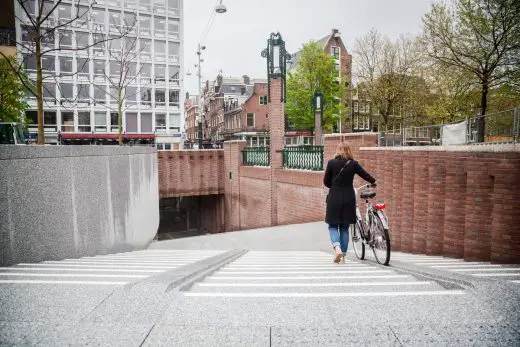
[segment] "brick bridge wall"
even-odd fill
[[[416,147],[382,148],[376,147],[376,134],[346,134],[325,137],[325,158],[330,159],[338,142],[344,140],[350,143],[354,150],[354,157],[382,183],[378,189],[378,201],[387,203],[387,213],[390,221],[393,250],[436,255],[444,255],[471,260],[482,260],[502,262],[520,262],[520,215],[517,211],[520,207],[520,146],[460,147]],[[241,150],[246,146],[244,141],[234,141],[225,144],[226,168],[232,175],[226,178],[225,215],[232,217],[224,223],[226,231],[324,220],[326,190],[323,186],[323,172],[241,166]],[[275,200],[277,208],[273,211],[272,205]],[[357,179],[356,184],[362,184],[362,179]]]

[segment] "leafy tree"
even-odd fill
[[[289,73],[287,81],[287,98],[285,110],[290,125],[300,128],[310,129],[314,127],[313,95],[316,91],[320,91],[323,95],[325,101],[322,118],[324,130],[331,131],[334,125],[339,119],[339,114],[347,115],[346,108],[342,102],[346,93],[346,89],[343,83],[338,80],[338,72],[335,68],[335,61],[333,57],[325,52],[316,41],[313,41],[303,46],[298,60],[298,64],[294,73]]]
[[[488,92],[494,87],[509,82],[513,76],[517,76],[520,68],[520,2],[516,0],[452,0],[451,6],[445,3],[437,3],[433,4],[430,11],[423,17],[424,27],[424,40],[426,44],[428,54],[434,59],[443,64],[471,74],[479,81],[481,91],[480,110],[481,115],[485,115],[487,110]],[[479,119],[478,139],[481,143],[484,139],[485,125],[484,118]]]
[[[27,107],[27,103],[22,100],[26,89],[20,81],[18,75],[9,67],[17,65],[15,57],[1,58],[0,56],[0,122],[21,122],[22,117],[21,116]]]

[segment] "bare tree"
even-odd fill
[[[362,37],[356,39],[354,49],[354,75],[363,94],[367,95],[383,119],[383,123],[388,125],[391,117],[395,116],[396,108],[402,107],[405,102],[405,97],[413,86],[421,66],[423,57],[420,53],[418,43],[415,39],[402,35],[393,41],[383,36],[373,28],[369,33]],[[372,107],[370,117],[373,118]]]
[[[486,114],[488,93],[492,87],[506,83],[514,76],[518,76],[520,69],[520,2],[516,0],[453,0],[451,5],[444,3],[435,3],[424,17],[424,39],[431,57],[441,63],[472,74],[480,81],[481,91],[480,112],[482,116]],[[480,143],[484,140],[485,123],[484,118],[480,116],[478,130],[478,139]]]
[[[72,41],[72,29],[78,25],[86,28],[90,32],[102,31],[104,29],[98,29],[92,20],[92,4],[88,5],[88,0],[72,0],[72,5],[61,0],[15,0],[15,18],[22,23],[22,36],[16,39],[16,43],[22,54],[21,64],[10,64],[11,69],[17,74],[29,93],[36,97],[37,107],[38,139],[38,144],[44,144],[44,115],[43,111],[45,91],[49,92],[44,86],[44,79],[57,79],[54,70],[54,61],[50,60],[47,65],[42,61],[44,57],[51,57],[50,53],[57,51],[77,51],[86,50],[100,42],[89,42],[88,33],[84,36],[76,33],[76,45]],[[36,76],[36,81],[25,78],[20,69],[28,64],[33,64]],[[129,31],[128,29],[113,37],[106,36],[100,40],[105,41],[126,36]],[[1,51],[0,55],[5,56]],[[49,93],[52,99],[53,94]]]
[[[127,99],[134,98],[137,94],[137,89],[131,86],[137,79],[143,69],[144,65],[137,66],[137,60],[140,55],[146,48],[139,44],[138,39],[135,37],[121,35],[123,39],[110,40],[108,44],[108,55],[110,58],[109,69],[104,68],[103,73],[102,82],[95,79],[90,82],[94,85],[95,91],[94,96],[102,94],[107,94],[111,100],[105,106],[109,109],[117,112],[118,134],[118,144],[123,145],[122,132],[122,124],[123,112],[131,106]],[[131,28],[133,24],[124,18],[126,29]],[[110,103],[113,99],[116,103],[115,107]]]

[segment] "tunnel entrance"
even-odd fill
[[[221,232],[223,227],[221,224],[223,217],[219,212],[224,212],[219,206],[223,201],[223,195],[206,195],[204,196],[191,196],[168,198],[164,198],[159,200],[160,220],[158,235],[158,240],[164,240]]]

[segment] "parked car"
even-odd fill
[[[24,134],[25,133],[25,129],[23,125],[19,123],[9,122],[0,122],[0,145],[23,145],[27,144]]]

